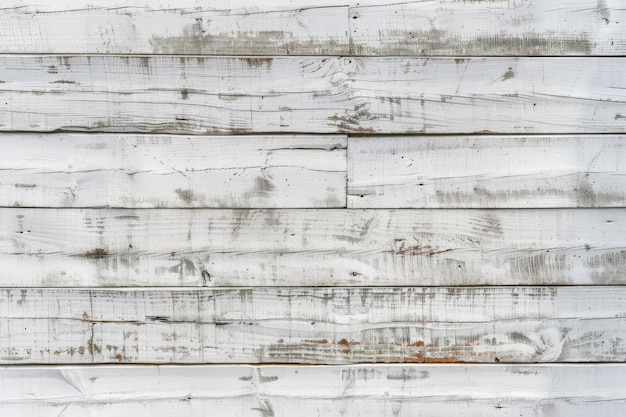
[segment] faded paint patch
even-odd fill
[[[589,55],[593,53],[594,44],[585,35],[569,36],[540,36],[530,33],[520,36],[500,35],[480,36],[468,38],[451,32],[435,29],[429,30],[390,30],[381,34],[381,39],[385,42],[377,49],[369,47],[372,55],[441,55],[510,56],[514,55],[525,56],[560,55]]]
[[[378,116],[372,115],[369,111],[369,103],[361,103],[356,104],[353,111],[345,110],[343,115],[333,115],[327,119],[334,122],[334,126],[342,133],[375,133],[374,129],[370,127],[363,127],[359,124],[363,122],[378,120]]]
[[[413,367],[409,369],[404,369],[400,372],[391,372],[385,377],[389,380],[398,380],[402,381],[417,380],[425,379],[429,377],[429,372],[425,371],[419,371]]]
[[[515,77],[515,73],[513,71],[511,67],[509,67],[507,72],[503,75],[503,81],[506,81]]]
[[[178,188],[174,191],[180,199],[184,202],[189,205],[194,201],[194,195],[193,191],[189,189],[184,189]]]
[[[266,193],[271,192],[273,191],[275,187],[274,185],[270,180],[263,176],[260,176],[255,179],[255,191],[262,193]]]
[[[269,57],[264,57],[260,58],[256,57],[252,58],[250,57],[248,58],[240,58],[245,62],[246,62],[248,66],[255,68],[266,66],[268,69],[272,67],[273,58]]]

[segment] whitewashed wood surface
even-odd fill
[[[236,286],[427,285],[619,285],[624,284],[626,260],[626,209],[452,210],[228,210],[222,209],[196,210],[18,209],[4,208],[0,220],[0,287],[125,286]]]
[[[533,136],[513,137],[503,136],[427,137],[355,137],[349,139],[349,174],[348,207],[353,208],[499,208],[626,207],[626,136],[596,135],[591,136]]]
[[[214,1],[209,3],[197,0],[173,2],[161,1],[126,1],[99,0],[90,2],[65,0],[38,4],[27,3],[22,0],[5,0],[0,11],[0,53],[121,54],[313,55],[413,55],[490,56],[571,55],[583,56],[602,55],[625,55],[626,37],[622,26],[626,20],[626,13],[620,0],[553,0],[548,2],[532,0],[493,0],[486,2],[447,0],[392,2],[388,1],[351,1],[340,3],[333,1]]]
[[[0,205],[30,207],[171,207],[175,208],[194,207],[311,207],[346,207],[346,136],[255,136],[189,137],[161,135],[55,134],[5,134],[0,136]]]
[[[213,1],[209,3],[197,0],[180,2],[146,1],[133,1],[125,2],[98,0],[88,4],[84,2],[56,1],[49,4],[28,4],[23,1],[15,2],[7,1],[0,10],[0,53],[153,54],[285,55],[344,55],[349,53],[349,14],[347,5],[319,7],[315,1],[295,2],[265,0],[260,2]]]
[[[33,56],[0,55],[0,131],[49,131],[64,130],[97,132],[224,133],[418,133],[423,134],[486,133],[618,133],[626,131],[626,81],[622,69],[626,63],[624,58],[486,58],[456,59],[321,57],[255,57],[241,58],[207,57]]]
[[[467,417],[517,416],[528,417],[613,417],[623,415],[626,411],[623,395],[626,385],[626,370],[623,364],[595,365],[590,366],[570,365],[503,366],[425,365],[421,366],[393,365],[367,365],[336,367],[321,366],[311,367],[281,366],[102,366],[8,367],[0,368],[0,381],[4,389],[0,393],[0,411],[5,416],[22,416],[26,415],[71,417],[125,415],[159,417],[176,415],[205,416],[226,415],[235,417],[260,416],[343,416],[347,415],[407,417],[411,416],[438,417],[444,415]]]
[[[503,287],[319,288],[161,289],[7,289],[0,291],[0,329],[0,362],[5,364],[36,363],[277,363],[334,364],[384,362],[500,362],[504,363],[549,362],[620,362],[626,360],[626,287]]]
[[[499,0],[477,1],[441,0],[422,1],[382,2],[366,0],[357,2],[362,6],[351,7],[351,39],[354,53],[366,55],[484,56],[581,55],[626,55],[626,9],[622,0]]]

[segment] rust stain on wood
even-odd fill
[[[423,361],[426,363],[466,363],[463,361],[461,361],[456,358],[452,357],[445,357],[441,358],[433,357],[428,357]]]
[[[308,343],[327,344],[330,342],[326,339],[316,339],[318,340],[312,339],[306,339],[302,342]],[[279,339],[278,343],[283,343],[283,339]]]

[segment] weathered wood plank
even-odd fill
[[[0,412],[7,416],[20,416],[24,415],[82,417],[86,415],[95,417],[116,415],[153,416],[187,415],[200,416],[226,415],[235,417],[250,416],[318,416],[370,415],[417,416],[432,417],[445,415],[486,417],[510,415],[529,417],[612,417],[625,414],[626,367],[622,364],[508,366],[492,365],[469,366],[459,365],[368,365],[333,367],[262,366],[121,366],[7,367],[0,369],[0,380],[4,388],[0,394]]]
[[[333,364],[375,362],[593,362],[626,361],[626,287],[580,287],[348,288],[255,288],[182,290],[178,289],[113,290],[97,289],[16,289],[0,291],[0,363],[6,363],[226,363],[326,363]]]
[[[262,207],[346,207],[346,138],[342,136],[295,136],[193,137],[142,135],[28,134],[5,134],[0,137],[0,171],[2,175],[0,186],[0,205],[35,207],[192,207],[234,207],[239,208]]]
[[[626,58],[485,58],[467,59],[371,58],[337,57],[332,58],[298,57],[253,58],[73,56],[0,56],[0,131],[45,131],[64,130],[110,132],[213,133],[261,132],[344,133],[473,133],[480,132],[515,133],[617,133],[626,131],[626,80],[622,71]]]
[[[0,209],[0,285],[5,287],[112,286],[219,286],[440,285],[513,285],[624,284],[626,261],[626,209],[436,210],[244,210],[18,209]]]
[[[487,56],[576,55],[580,56],[597,55],[624,55],[626,51],[626,38],[623,26],[626,21],[626,8],[621,0],[553,0],[549,1],[527,0],[500,0],[478,1],[442,0],[422,1],[399,2],[388,4],[373,1],[359,2],[362,6],[350,8],[352,39],[354,53],[369,55],[410,55]]]
[[[626,136],[595,136],[513,137],[415,137],[349,138],[349,172],[348,203],[351,208],[514,208],[603,207],[626,207]]]
[[[3,6],[0,10],[0,53],[121,54],[178,54],[255,55],[345,55],[349,53],[349,22],[347,5],[319,7],[317,2],[264,1],[246,5],[231,1],[205,2],[197,0],[174,4],[165,4],[161,1],[135,1],[123,3],[99,0],[94,2],[74,4],[65,1],[39,5],[23,3]]]
[[[22,1],[5,0],[0,11],[0,53],[119,54],[314,55],[450,55],[454,56],[607,55],[625,55],[626,39],[619,23],[626,20],[626,13],[619,0],[604,0],[596,3],[588,0],[556,0],[548,3],[530,0],[494,0],[487,2],[462,2],[457,0],[411,1],[400,3],[373,1],[349,1],[339,5],[331,1],[306,2],[268,1],[261,2],[235,1],[205,2],[194,0],[173,4],[161,1],[122,1],[100,0],[91,2],[59,1],[52,4],[26,4]]]

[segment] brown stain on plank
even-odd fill
[[[419,245],[405,246],[405,242],[402,242],[400,246],[394,253],[397,255],[402,255],[415,256],[424,255],[431,256],[452,251],[453,249],[438,250],[434,250],[431,245]]]
[[[429,357],[425,358],[424,363],[466,363],[463,361],[461,361],[456,358],[452,357],[440,357],[442,358],[434,357]]]
[[[323,344],[327,344],[330,342],[326,339],[306,339],[302,341],[305,343],[312,343]],[[283,343],[284,340],[283,339],[279,339],[278,343]]]
[[[96,248],[95,250],[89,251],[84,254],[84,257],[90,258],[101,259],[106,257],[109,256],[109,252],[106,249],[102,248]]]
[[[241,60],[247,63],[249,67],[256,68],[264,66],[265,66],[269,69],[271,67],[273,60],[273,58],[269,57],[249,57],[245,58],[241,58]]]

